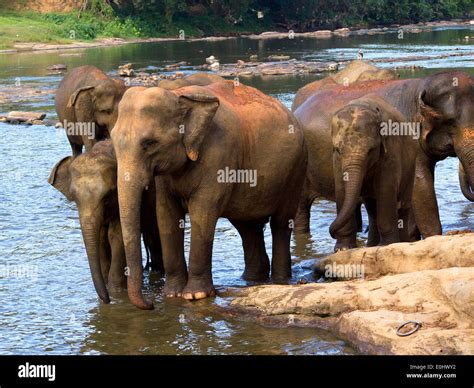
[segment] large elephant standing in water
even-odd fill
[[[122,80],[110,78],[101,70],[93,66],[80,66],[68,72],[61,82],[56,93],[55,105],[59,120],[65,129],[71,146],[74,158],[82,152],[83,146],[89,151],[97,141],[108,138],[117,118],[117,109],[126,87]]]
[[[407,117],[410,122],[419,125],[419,135],[413,198],[413,211],[419,231],[425,237],[442,233],[438,207],[434,186],[434,170],[437,162],[451,156],[458,156],[466,174],[466,179],[472,187],[474,180],[474,79],[466,73],[456,71],[435,74],[425,78],[398,80],[359,82],[348,86],[337,85],[317,90],[298,106],[294,112],[303,127],[308,145],[309,159],[305,191],[301,200],[296,221],[296,229],[309,232],[309,212],[313,199],[318,196],[323,196],[331,199],[334,195],[334,174],[332,164],[332,149],[330,123],[332,114],[350,101],[370,93],[374,93],[381,96]],[[416,237],[416,228],[412,229],[412,238]]]
[[[263,239],[263,226],[269,219],[273,237],[271,275],[275,281],[286,281],[291,275],[290,239],[292,230],[292,221],[298,204],[293,199],[300,196],[306,168],[307,154],[303,133],[293,115],[278,101],[242,84],[236,86],[231,80],[204,86],[189,86],[170,91],[159,87],[149,88],[136,87],[128,90],[120,103],[118,120],[112,132],[112,139],[118,160],[118,191],[120,214],[128,269],[128,295],[133,304],[142,309],[151,309],[153,304],[145,300],[142,293],[142,271],[139,233],[141,200],[144,188],[155,180],[157,191],[157,212],[166,276],[165,295],[169,297],[181,296],[189,300],[204,298],[215,294],[211,268],[212,249],[216,223],[219,217],[228,218],[242,237],[246,268],[243,277],[249,279],[264,279],[268,277],[270,266]],[[187,211],[191,221],[191,241],[188,272],[184,256],[184,220]]]

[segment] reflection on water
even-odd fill
[[[54,163],[71,152],[63,131],[48,127],[11,126],[0,123],[0,296],[0,354],[249,354],[349,354],[353,352],[345,343],[320,330],[294,327],[286,328],[266,327],[220,314],[215,307],[228,302],[221,298],[193,303],[181,300],[161,300],[162,279],[147,278],[145,288],[147,295],[154,300],[156,309],[151,312],[140,311],[130,305],[125,295],[117,295],[109,306],[99,303],[92,285],[74,204],[67,202],[61,194],[47,184],[46,180]],[[159,44],[141,44],[79,51],[81,56],[63,56],[59,53],[32,53],[0,56],[0,85],[12,85],[19,76],[23,85],[47,90],[56,88],[61,76],[45,76],[47,66],[56,63],[66,63],[70,68],[84,64],[95,64],[107,71],[115,70],[120,63],[133,62],[135,67],[155,65],[186,60],[195,65],[200,64],[211,54],[218,56],[224,64],[256,53],[262,58],[272,54],[286,53],[295,58],[332,59],[352,57],[359,47],[364,48],[367,58],[395,53],[410,55],[425,55],[440,53],[458,46],[465,50],[473,50],[473,46],[459,41],[473,30],[447,30],[407,35],[404,45],[397,40],[396,34],[320,40],[307,39],[259,41],[239,39],[217,42],[178,42]],[[335,205],[329,201],[321,200],[312,207],[312,234],[292,241],[294,282],[302,278],[312,281],[311,267],[315,260],[332,251],[334,242],[329,235],[328,228],[335,216]],[[473,227],[474,206],[462,197],[457,179],[457,159],[450,158],[438,165],[436,183],[443,224],[446,230]],[[215,285],[222,287],[247,285],[240,278],[244,265],[240,239],[235,229],[225,220],[219,220],[215,238],[213,268]],[[290,106],[296,90],[318,76],[298,76],[254,78],[244,81],[280,99],[285,105]],[[402,76],[420,76],[444,68],[463,65],[473,75],[472,62],[468,63],[464,57],[448,58],[427,64],[431,68],[420,72],[405,72]],[[47,111],[49,116],[53,115],[53,93],[31,102],[0,106],[0,113],[15,109],[33,109]],[[270,228],[266,228],[265,235],[268,252],[271,244]],[[186,249],[189,249],[189,230],[186,230]],[[359,237],[362,244],[367,236],[362,233]],[[27,272],[18,271],[19,266],[26,266]]]

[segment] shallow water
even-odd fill
[[[180,300],[163,300],[161,293],[162,280],[147,277],[146,292],[155,302],[156,309],[151,312],[140,311],[130,305],[125,295],[114,299],[111,305],[100,304],[93,288],[74,204],[68,203],[46,180],[55,161],[71,153],[64,131],[42,126],[11,126],[0,123],[0,306],[0,354],[348,354],[355,353],[346,343],[323,331],[307,328],[286,328],[266,327],[220,314],[215,307],[226,303],[223,298],[192,303]],[[94,64],[107,71],[115,70],[120,63],[133,62],[135,67],[156,66],[185,60],[199,66],[208,55],[219,56],[221,63],[234,62],[256,52],[262,57],[283,52],[295,58],[334,60],[354,57],[360,47],[367,58],[436,55],[457,49],[474,52],[474,45],[461,39],[467,35],[474,36],[474,29],[449,29],[406,36],[402,42],[393,34],[344,38],[258,41],[239,39],[216,42],[169,42],[61,52],[0,55],[0,87],[20,81],[22,85],[49,90],[57,86],[62,76],[47,76],[46,66],[64,62],[69,68],[85,64]],[[335,205],[327,201],[320,201],[312,207],[312,237],[292,242],[294,282],[303,277],[312,282],[311,265],[320,257],[331,252],[334,244],[328,233],[328,227],[335,215]],[[436,186],[444,230],[473,228],[474,205],[466,201],[460,192],[457,177],[458,159],[450,158],[438,165]],[[214,283],[219,287],[242,286],[247,284],[239,278],[244,268],[241,242],[235,229],[225,220],[220,220],[216,233],[213,260]],[[318,76],[303,76],[252,78],[243,81],[275,96],[289,106],[297,89]],[[474,55],[416,62],[428,68],[416,72],[404,71],[403,76],[421,76],[441,69],[460,68],[474,75]],[[52,93],[32,101],[0,106],[0,114],[14,109],[47,111],[49,118],[54,116]],[[267,250],[270,250],[270,231],[266,229]],[[186,247],[189,247],[189,230],[186,230]],[[360,234],[361,243],[366,239],[366,234]],[[29,273],[14,273],[24,269]],[[69,56],[77,52],[82,56]]]

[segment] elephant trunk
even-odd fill
[[[459,142],[459,143],[455,141],[454,145],[455,151],[458,157],[460,162],[459,171],[459,177],[461,189],[465,197],[470,201],[474,201],[474,193],[472,189],[474,188],[474,141],[463,141]]]
[[[90,269],[94,286],[99,297],[105,303],[109,303],[110,299],[101,270],[99,252],[101,220],[101,214],[96,214],[94,215],[81,215],[80,218],[81,229],[86,250]]]
[[[461,162],[459,165],[459,179],[461,190],[466,199],[467,199],[472,202],[474,202],[474,188],[470,183],[467,176],[462,164]]]
[[[362,163],[358,164],[353,164],[345,169],[348,179],[344,184],[344,201],[341,210],[339,211],[335,220],[330,227],[330,233],[333,238],[336,238],[336,234],[350,219],[355,217],[355,212],[359,202],[364,175],[363,173],[364,169]]]
[[[121,224],[127,264],[128,269],[127,280],[127,288],[130,301],[137,307],[141,309],[153,309],[153,304],[145,300],[142,293],[142,278],[143,272],[142,263],[141,240],[141,204],[142,194],[144,187],[137,182],[144,182],[138,171],[124,168],[119,161],[118,166],[118,194]]]

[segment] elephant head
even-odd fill
[[[458,156],[465,174],[462,181],[474,188],[474,79],[463,72],[450,72],[432,75],[424,80],[419,91],[418,104],[418,113],[421,124],[421,130],[420,145],[427,155],[440,159],[450,156]]]
[[[101,270],[99,253],[100,249],[100,233],[102,228],[107,207],[118,207],[116,191],[116,162],[113,156],[113,149],[110,140],[98,143],[90,152],[81,155],[74,159],[70,156],[59,161],[52,169],[48,182],[65,195],[67,199],[76,203],[79,214],[81,228],[94,286],[99,297],[106,303],[110,302],[109,296]]]
[[[112,79],[107,77],[92,85],[88,86],[84,86],[76,90],[69,98],[67,107],[75,109],[76,116],[87,117],[89,121],[94,122],[99,126],[104,128],[104,137],[107,137],[115,124],[118,113],[118,105],[126,89],[125,85],[122,80]]]
[[[212,127],[211,122],[219,104],[219,100],[202,87],[193,86],[181,89],[177,92],[157,87],[151,88],[136,87],[128,89],[120,103],[118,120],[111,135],[117,158],[118,168],[118,193],[121,223],[128,270],[127,285],[129,298],[134,305],[142,309],[151,309],[154,305],[144,299],[142,293],[142,259],[140,245],[140,209],[143,190],[151,184],[154,176],[176,173],[187,164],[199,162],[203,140]]]
[[[336,190],[343,189],[344,197],[343,204],[337,215],[336,220],[330,225],[330,234],[335,239],[337,233],[354,215],[360,200],[362,185],[367,174],[386,151],[386,140],[381,134],[381,123],[384,118],[380,108],[374,104],[360,103],[348,104],[333,115],[332,124],[333,162],[336,180],[342,182],[342,187],[338,188],[336,184]]]

